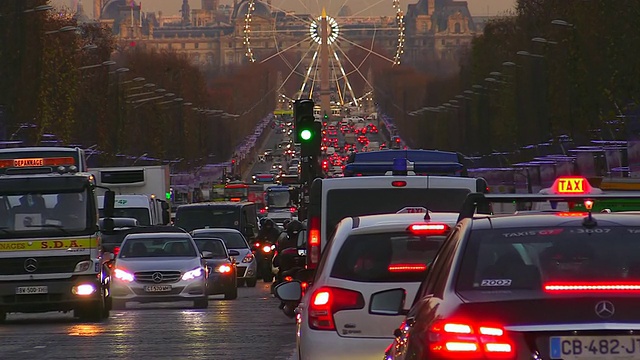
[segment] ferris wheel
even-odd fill
[[[243,40],[246,50],[245,54],[249,61],[259,63],[278,62],[285,66],[277,91],[281,97],[291,101],[297,98],[313,98],[319,91],[322,69],[328,72],[333,104],[357,106],[367,96],[371,97],[374,88],[370,76],[373,67],[390,67],[399,65],[404,50],[405,34],[404,16],[399,0],[392,0],[391,9],[385,3],[389,0],[339,0],[342,4],[336,7],[330,0],[316,0],[315,5],[310,1],[298,0],[298,7],[304,9],[304,13],[283,9],[282,4],[287,0],[273,0],[266,4],[257,0],[247,0],[247,9],[244,15]],[[257,26],[257,17],[266,13],[265,4],[271,16],[267,25]],[[265,39],[271,39],[268,43],[274,45],[270,52],[258,51],[256,44],[266,44]],[[327,46],[323,47],[323,20],[326,20],[326,36]],[[388,15],[380,15],[381,9],[386,10]],[[328,51],[327,56],[321,56],[323,51]]]

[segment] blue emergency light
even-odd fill
[[[459,154],[450,152],[446,152],[431,150],[384,150],[382,151],[377,151],[358,153],[354,154],[345,166],[343,172],[345,176],[376,176],[384,175],[391,171],[394,174],[406,174],[411,170],[417,175],[433,175],[466,176],[466,168],[459,160]]]

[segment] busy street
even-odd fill
[[[282,315],[277,302],[270,293],[269,286],[261,282],[254,288],[241,288],[237,299],[232,301],[223,300],[220,296],[212,296],[207,310],[192,310],[189,303],[132,304],[125,310],[112,312],[109,321],[97,325],[78,321],[69,314],[52,313],[44,314],[17,314],[8,316],[7,322],[0,327],[0,359],[93,359],[116,358],[139,359],[144,358],[185,359],[222,359],[255,358],[258,353],[260,359],[289,360],[295,350],[295,321]]]

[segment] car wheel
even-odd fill
[[[112,310],[125,310],[126,308],[126,302],[122,300],[112,299]]]
[[[249,278],[251,279],[246,279],[246,283],[247,287],[255,287],[257,283],[257,278]]]
[[[234,286],[234,287],[227,289],[226,290],[224,294],[224,299],[227,300],[232,300],[236,299],[238,295],[238,291],[237,286]]]
[[[238,279],[237,282],[237,287],[243,287],[245,284],[245,279]]]
[[[194,301],[194,308],[197,309],[204,309],[208,308],[208,302],[209,304],[208,297],[205,296],[204,298],[200,299]],[[226,298],[226,295],[225,296]]]

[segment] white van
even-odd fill
[[[442,176],[390,175],[386,176],[368,176],[322,179],[316,179],[311,186],[308,213],[307,268],[316,268],[323,250],[332,237],[337,224],[346,217],[394,213],[408,207],[425,208],[433,212],[459,212],[468,194],[474,192],[486,192],[487,186],[486,181],[481,178]]]

